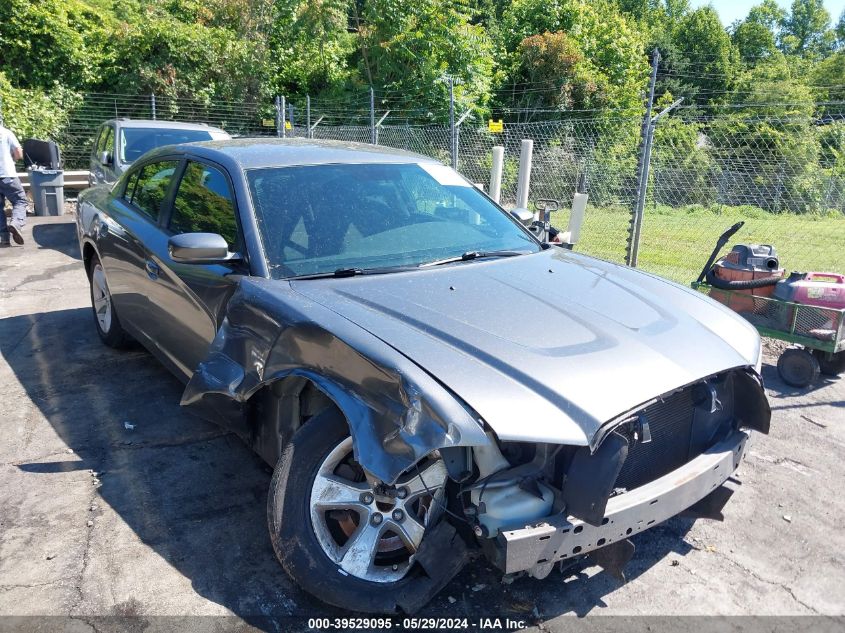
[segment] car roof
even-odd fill
[[[228,134],[225,130],[200,123],[195,123],[175,121],[122,118],[121,118],[108,120],[106,124],[116,124],[123,128],[146,129],[192,130],[199,130],[211,132],[219,132]]]
[[[423,155],[387,147],[362,143],[294,138],[290,139],[270,138],[239,138],[227,140],[205,141],[167,146],[154,150],[155,154],[187,153],[245,170],[258,168],[343,163],[438,163],[433,159]]]

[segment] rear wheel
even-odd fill
[[[837,376],[845,372],[845,351],[841,351],[837,353],[831,353],[818,350],[814,350],[813,353],[819,364],[821,373],[826,375]]]
[[[273,476],[268,503],[268,521],[273,547],[284,569],[299,586],[324,601],[339,607],[356,611],[394,613],[403,604],[418,602],[412,596],[430,593],[431,585],[421,581],[422,572],[414,558],[427,532],[440,520],[445,494],[447,472],[442,459],[428,459],[399,479],[395,486],[372,485],[355,459],[347,422],[339,411],[333,408],[311,420],[297,432],[280,459]]]
[[[808,350],[799,348],[791,348],[784,351],[779,358],[777,366],[779,374],[784,381],[791,386],[800,387],[805,387],[811,384],[819,377],[820,371],[819,361],[816,356]]]
[[[114,307],[103,267],[97,256],[93,255],[89,265],[90,293],[95,323],[98,334],[103,342],[108,346],[114,348],[123,348],[131,339],[121,325]]]

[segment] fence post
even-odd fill
[[[152,119],[154,120],[158,119],[157,118],[156,99],[154,93],[150,93],[150,102]]]
[[[634,205],[629,225],[629,232],[626,253],[626,264],[630,266],[636,266],[636,256],[634,252],[638,247],[639,238],[638,231],[642,221],[639,216],[640,210],[640,199],[645,190],[644,175],[647,171],[647,164],[646,147],[648,143],[648,137],[651,126],[651,114],[653,105],[658,65],[660,57],[659,51],[656,47],[653,52],[652,63],[652,72],[650,82],[648,99],[646,103],[646,109],[641,130],[641,140],[637,171],[637,186]]]
[[[500,203],[501,193],[501,186],[504,161],[504,154],[505,148],[502,146],[494,146],[492,149],[492,161],[491,174],[489,188],[489,195],[496,203]]]
[[[683,97],[660,112],[649,122],[643,154],[643,169],[641,182],[638,188],[638,195],[634,215],[635,221],[632,240],[629,245],[629,266],[636,267],[638,263],[638,255],[645,202],[646,198],[654,133],[657,124],[660,118],[682,103]]]
[[[374,100],[374,90],[372,86],[370,86],[369,95],[370,121],[370,140],[371,144],[377,144],[375,121]]]
[[[306,126],[307,138],[312,139],[311,120],[311,116],[310,95],[306,95]]]
[[[527,208],[529,201],[530,178],[531,174],[533,151],[533,139],[523,139],[521,143],[517,190],[516,208]]]
[[[0,125],[4,125],[3,112],[3,104],[2,95],[0,95]]]
[[[450,106],[449,107],[450,132],[451,138],[451,145],[450,149],[451,159],[451,165],[453,169],[457,170],[458,166],[458,156],[457,133],[457,129],[455,123],[454,92],[454,80],[452,76],[448,76]]]
[[[287,120],[290,122],[291,126],[292,136],[296,135],[295,134],[295,108],[293,103],[289,101],[288,106],[288,116]]]
[[[276,128],[276,136],[281,138],[282,134],[282,117],[281,113],[282,111],[281,100],[281,96],[275,96],[275,110],[276,114],[275,118]]]

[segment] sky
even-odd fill
[[[759,4],[760,0],[691,0],[690,4],[694,8],[710,4],[717,10],[724,25],[728,26],[736,20],[745,18],[750,8],[755,5]],[[832,22],[835,23],[845,8],[845,0],[824,0],[824,6],[831,15]],[[791,5],[791,0],[777,0],[778,4],[788,10]]]

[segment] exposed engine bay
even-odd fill
[[[520,540],[551,540],[552,533],[577,539],[588,528],[600,528],[611,524],[610,513],[624,507],[630,516],[632,497],[660,479],[687,469],[687,478],[675,477],[677,493],[667,488],[663,493],[677,497],[673,503],[663,503],[656,515],[647,515],[659,502],[661,494],[646,493],[645,520],[636,520],[615,537],[624,539],[633,532],[670,517],[701,500],[724,482],[739,463],[750,429],[767,434],[770,414],[759,377],[746,369],[735,369],[701,380],[653,400],[607,424],[597,448],[545,444],[493,441],[482,447],[442,449],[451,476],[460,483],[458,496],[463,515],[490,558],[508,573],[527,570],[539,578],[548,573],[548,560],[522,554],[515,560],[512,550]],[[560,559],[604,547],[617,538],[606,535],[562,551]],[[709,476],[697,484],[695,461],[705,455]],[[731,457],[720,465],[727,446]]]

